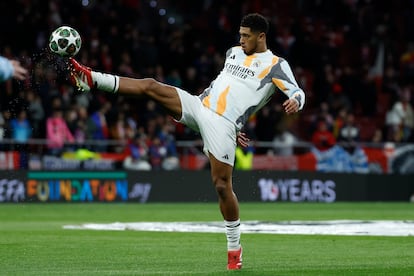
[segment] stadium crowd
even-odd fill
[[[177,155],[174,141],[199,139],[195,133],[171,120],[153,101],[145,101],[97,92],[86,94],[77,91],[69,84],[65,61],[47,51],[48,36],[58,26],[69,25],[77,29],[82,37],[82,47],[77,57],[79,61],[101,71],[134,77],[153,77],[196,94],[209,84],[220,69],[227,49],[238,43],[238,29],[241,17],[248,12],[260,12],[270,19],[271,27],[268,44],[273,52],[289,61],[296,77],[308,98],[304,111],[298,115],[287,117],[281,107],[282,92],[248,122],[244,131],[253,139],[259,141],[280,141],[286,138],[312,142],[321,149],[341,141],[384,142],[414,142],[413,88],[414,76],[414,2],[407,0],[382,1],[346,0],[273,1],[257,0],[149,1],[137,0],[105,1],[18,0],[0,2],[0,55],[18,60],[31,71],[31,77],[24,82],[10,81],[0,84],[0,133],[5,138],[12,138],[25,144],[30,138],[48,139],[47,150],[56,156],[64,150],[66,143],[82,143],[87,139],[101,140],[110,139],[122,141],[128,144],[132,156],[146,155],[153,167],[159,166],[160,155]],[[118,151],[123,149],[98,145],[96,151]]]

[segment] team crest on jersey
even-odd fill
[[[259,68],[261,64],[261,62],[260,61],[256,61],[252,63],[252,67]]]

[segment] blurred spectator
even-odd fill
[[[98,145],[96,145],[94,150],[98,152],[103,152],[107,150],[107,145],[103,143],[107,139],[109,139],[109,130],[107,122],[106,114],[108,113],[111,108],[111,102],[105,102],[100,105],[99,109],[90,115],[88,122],[88,131],[90,134],[90,138],[99,142],[102,142]]]
[[[33,130],[33,138],[41,138],[43,137],[44,129],[44,125],[45,113],[40,97],[32,90],[27,90],[26,93],[26,99],[28,103],[28,109],[27,109]]]
[[[167,155],[167,148],[162,144],[161,139],[157,136],[153,137],[152,136],[151,142],[149,146],[149,160],[151,165],[153,169],[157,170],[161,170],[162,168],[162,164],[164,159]]]
[[[341,70],[335,68],[335,69],[331,66],[326,66],[326,77],[330,86],[329,90],[329,94],[327,99],[327,103],[332,113],[335,114],[339,112],[342,108],[346,108],[347,110],[351,109],[351,102],[349,98],[345,93],[341,81],[340,83],[340,78],[342,73]]]
[[[414,124],[414,115],[413,108],[410,102],[411,96],[411,88],[408,86],[403,86],[399,91],[399,100],[393,104],[391,109],[387,112],[386,116],[387,136],[387,141],[402,142],[407,142],[412,135]]]
[[[74,143],[74,138],[68,127],[66,122],[63,117],[63,111],[57,107],[53,112],[51,117],[47,118],[46,125],[46,129],[47,131],[46,136],[48,149],[50,154],[56,156],[60,156],[65,149],[65,143]]]
[[[337,141],[343,142],[347,142],[353,144],[359,141],[360,135],[360,131],[358,127],[355,123],[355,117],[353,114],[349,114],[346,116],[346,120],[344,125],[339,131],[339,133]]]
[[[369,142],[376,143],[380,143],[384,142],[383,134],[383,130],[380,128],[376,128],[374,132],[374,134],[371,141]]]
[[[162,165],[162,169],[165,170],[169,171],[172,170],[176,170],[180,169],[180,160],[178,156],[179,155],[169,155],[168,151],[167,150],[167,155],[163,160]]]
[[[81,108],[88,108],[89,106],[90,100],[91,102],[92,94],[90,93],[80,93],[82,94],[74,95],[76,104],[77,107]]]
[[[285,127],[280,127],[275,136],[273,140],[274,150],[274,151],[276,155],[285,156],[289,156],[294,154],[294,145],[298,140],[296,136]]]
[[[0,113],[0,117],[4,120],[2,120],[3,122],[2,126],[3,132],[3,138],[11,138],[11,127],[10,129],[11,114],[9,110],[5,110]]]
[[[340,131],[343,126],[344,126],[347,119],[348,113],[346,108],[341,108],[337,114],[334,120],[333,125],[333,130],[332,130],[335,137],[336,138],[338,139],[339,134],[340,136]]]
[[[336,140],[332,132],[328,129],[328,125],[324,119],[320,119],[317,124],[317,128],[314,132],[311,140],[313,144],[318,150],[323,151],[330,149],[331,147],[335,145],[336,141]]]
[[[401,137],[400,128],[402,121],[401,117],[397,110],[393,107],[387,111],[386,116],[385,124],[386,126],[386,141],[400,142],[401,141]]]
[[[319,106],[316,113],[311,116],[311,127],[310,131],[311,135],[318,127],[318,124],[320,120],[324,120],[327,125],[328,130],[332,130],[334,125],[334,117],[331,112],[329,104],[325,101],[324,101],[319,104]]]
[[[162,162],[162,168],[165,170],[175,170],[180,168],[180,162],[178,156],[174,134],[175,130],[175,126],[169,117],[162,126],[157,136],[160,137],[161,142],[165,147],[167,152]]]
[[[151,139],[149,143],[149,160],[153,169],[173,170],[179,168],[179,160],[175,143],[175,138],[173,135],[175,126],[170,119],[165,116],[157,115],[156,117],[148,121],[147,128],[149,136],[150,134]]]
[[[18,114],[16,118],[11,119],[10,123],[11,137],[16,143],[16,147],[15,150],[19,151],[20,155],[20,168],[27,168],[28,164],[28,142],[31,137],[32,133],[32,128],[28,119],[27,118],[27,114],[25,110],[21,110]]]
[[[88,113],[86,108],[84,107],[78,107],[77,112],[77,118],[76,125],[74,128],[73,135],[74,133],[74,138],[77,144],[83,144],[88,137],[87,136],[87,129]],[[85,148],[88,145],[84,145]]]
[[[27,117],[27,112],[24,110],[20,110],[16,118],[11,119],[10,124],[11,134],[11,138],[20,143],[27,143],[30,138],[31,138],[32,134],[32,128],[29,121]]]
[[[411,87],[405,87],[402,89],[401,94],[401,106],[402,110],[404,111],[404,116],[402,122],[402,141],[405,142],[409,142],[412,137],[413,139],[414,121],[414,111],[413,107],[411,103],[412,91]],[[399,109],[400,107],[396,107]]]
[[[152,169],[151,165],[148,161],[148,148],[146,142],[146,138],[144,134],[140,133],[135,136],[132,140],[128,147],[128,152],[129,152],[128,156],[124,159],[123,164],[123,168],[131,170],[143,170],[147,171]]]
[[[71,134],[74,135],[74,134],[76,130],[78,118],[78,113],[76,109],[78,107],[74,106],[69,107],[64,113],[64,118],[63,118]]]
[[[109,129],[111,138],[120,142],[124,142],[125,143],[128,139],[129,138],[128,133],[130,132],[128,129],[128,125],[126,120],[125,115],[123,112],[119,112],[117,115],[116,121],[111,125]],[[115,147],[115,152],[120,152],[122,151],[122,147]]]

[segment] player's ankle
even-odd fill
[[[102,73],[94,71],[91,71],[92,80],[95,87],[98,89],[106,92],[115,93],[118,91],[119,87],[119,76],[114,75],[110,74]]]

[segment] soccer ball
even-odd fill
[[[67,26],[61,26],[52,32],[49,39],[49,47],[52,52],[59,55],[63,57],[71,57],[77,54],[81,47],[81,38],[78,32],[74,28]]]

